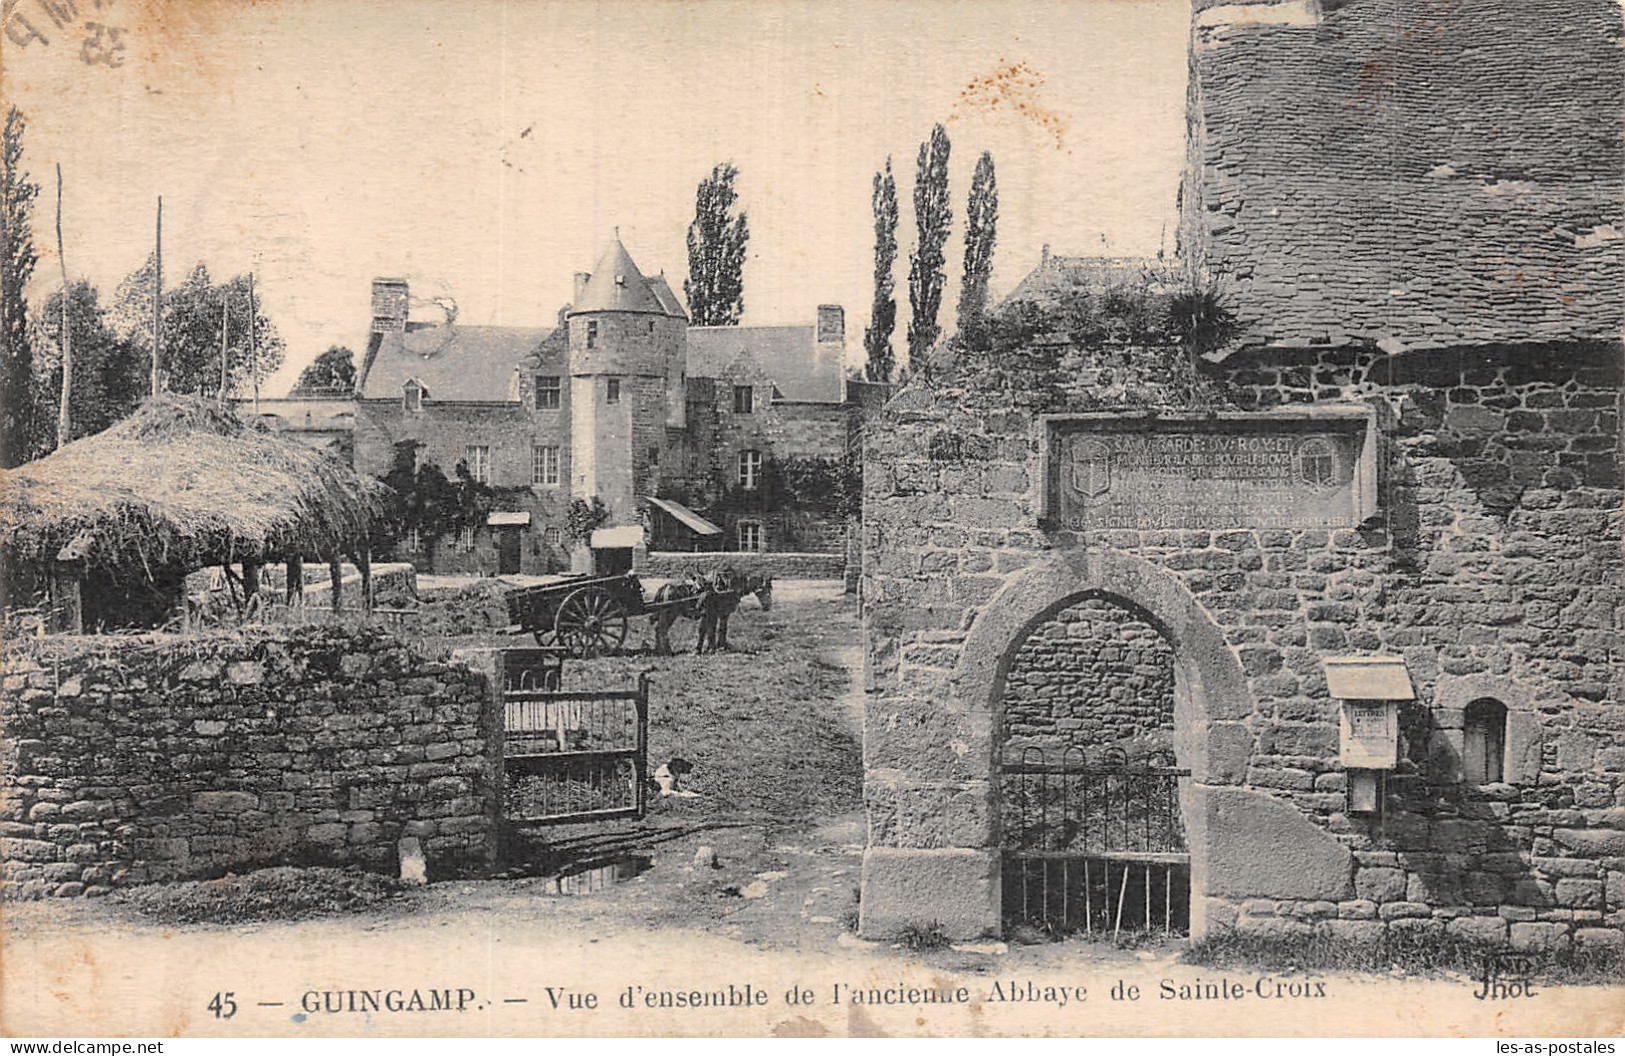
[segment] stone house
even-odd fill
[[[1175,300],[1187,325],[1159,345],[1061,342],[1042,385],[990,384],[966,353],[899,393],[864,441],[865,787],[870,837],[862,878],[861,929],[872,936],[933,924],[958,937],[1018,929],[1222,931],[1367,944],[1402,935],[1551,952],[1621,945],[1625,923],[1625,568],[1620,465],[1625,204],[1621,9],[1606,1],[1287,0],[1268,5],[1196,0],[1190,42],[1188,163],[1181,190],[1181,257],[1192,278]]]
[[[478,326],[412,319],[407,281],[383,278],[374,282],[372,330],[357,385],[355,463],[363,472],[383,476],[404,441],[416,444],[416,456],[452,476],[458,463],[499,493],[489,523],[437,540],[407,536],[398,555],[438,571],[549,572],[572,567],[568,512],[573,500],[602,500],[612,526],[639,526],[650,550],[841,551],[848,511],[815,490],[774,488],[784,466],[846,464],[859,401],[846,393],[844,310],[822,305],[812,325],[772,327],[693,327],[664,276],[645,277],[617,237],[591,272],[575,275],[575,295],[552,328]]]

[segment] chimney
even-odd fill
[[[1041,252],[1040,271],[1048,266],[1051,254],[1050,243],[1044,243]]]
[[[844,308],[839,305],[824,304],[817,307],[817,325],[816,342],[821,343],[844,343]]]
[[[583,299],[587,283],[590,278],[590,274],[585,272],[574,272],[573,303],[580,304]]]
[[[404,332],[408,319],[409,286],[406,279],[378,277],[373,280],[371,305],[372,323],[372,333]]]

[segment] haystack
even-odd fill
[[[375,523],[384,515],[388,488],[360,476],[328,455],[238,419],[229,409],[195,397],[166,394],[151,398],[129,418],[103,432],[69,444],[50,455],[0,475],[0,551],[13,571],[44,579],[64,561],[78,562],[91,580],[166,582],[200,567],[364,553]]]

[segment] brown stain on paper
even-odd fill
[[[1057,151],[1065,148],[1066,120],[1042,102],[1041,93],[1046,77],[1023,61],[1008,63],[1001,59],[997,68],[990,73],[973,79],[962,89],[952,109],[950,120],[964,111],[994,115],[1003,110],[1012,111],[1042,134],[1052,140]]]

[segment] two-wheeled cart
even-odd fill
[[[562,649],[574,657],[585,658],[613,653],[624,644],[630,618],[657,613],[661,608],[694,605],[693,596],[655,603],[645,597],[643,585],[634,573],[606,576],[587,574],[567,576],[557,581],[508,591],[505,598],[511,623],[519,625],[534,635],[539,645]]]

